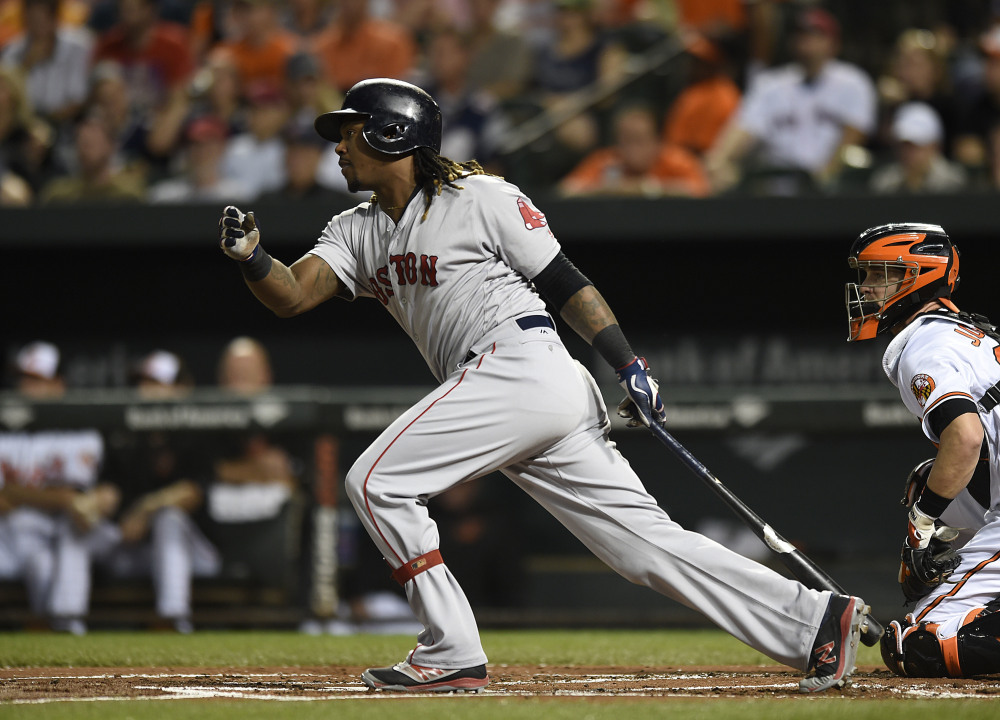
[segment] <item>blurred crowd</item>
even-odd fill
[[[344,94],[356,81],[377,76],[406,79],[428,90],[440,103],[444,120],[443,154],[461,162],[473,158],[532,193],[704,196],[723,193],[948,192],[995,189],[1000,183],[1000,32],[1000,9],[987,0],[895,0],[874,4],[833,0],[233,0],[0,0],[0,206],[78,202],[219,203],[330,197],[347,192],[333,147],[311,129],[316,114],[339,108]]]

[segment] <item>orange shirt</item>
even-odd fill
[[[652,194],[678,194],[702,197],[709,194],[709,184],[701,164],[693,154],[678,146],[662,145],[656,162],[643,178],[624,178],[618,153],[613,147],[598,149],[587,156],[560,184],[562,189],[569,193],[601,193],[615,194],[638,186]]]
[[[23,31],[23,23],[22,0],[0,0],[0,47],[4,46],[8,41]],[[59,24],[78,27],[85,26],[90,14],[90,4],[84,0],[65,0],[60,3],[57,17]]]
[[[668,113],[663,130],[663,142],[681,146],[701,155],[709,150],[723,128],[739,105],[741,97],[739,89],[732,80],[724,76],[718,76],[690,86],[681,92]]]
[[[284,87],[286,83],[286,61],[298,50],[298,38],[292,34],[283,30],[276,30],[262,46],[252,45],[245,41],[219,43],[219,46],[231,52],[239,70],[243,87],[263,80],[280,87]]]
[[[413,66],[416,56],[416,45],[410,33],[404,28],[394,23],[369,18],[356,28],[348,31],[335,22],[318,36],[315,43],[314,52],[323,65],[327,80],[343,93],[360,80],[376,77],[402,79]]]
[[[710,30],[717,26],[726,26],[736,29],[741,29],[747,24],[744,0],[676,0],[680,24],[703,31]]]

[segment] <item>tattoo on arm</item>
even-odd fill
[[[592,286],[588,286],[581,289],[570,298],[563,307],[560,314],[567,323],[585,340],[590,344],[596,334],[608,326],[618,324],[615,316],[600,293]]]

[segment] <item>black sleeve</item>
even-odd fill
[[[581,289],[593,284],[587,277],[583,275],[561,250],[550,263],[532,279],[540,294],[559,312],[570,298]]]
[[[926,419],[927,426],[939,440],[944,429],[959,416],[969,413],[978,413],[977,406],[971,399],[963,397],[955,397],[939,404],[932,410]]]

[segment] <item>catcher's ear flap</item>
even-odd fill
[[[927,479],[933,466],[935,458],[930,458],[916,465],[910,472],[906,480],[903,496],[900,501],[900,504],[908,508],[912,506],[920,496],[927,482]]]

